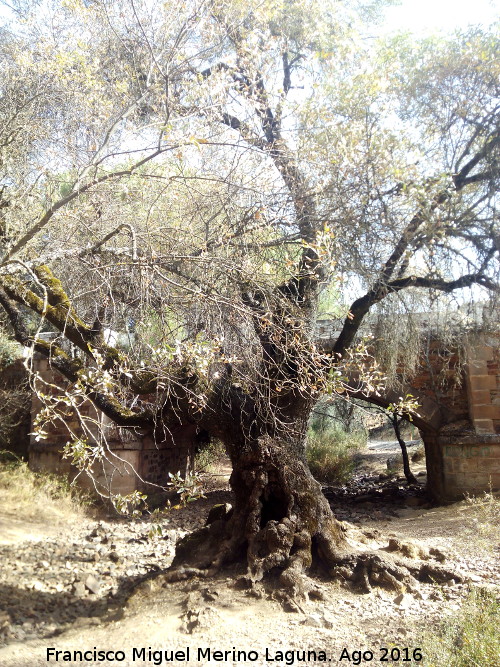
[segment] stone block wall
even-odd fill
[[[467,384],[470,415],[471,420],[477,433],[492,434],[500,434],[500,401],[499,342],[498,338],[491,337],[485,341],[469,349],[469,362],[467,368]]]
[[[438,440],[438,447],[442,457],[440,478],[436,487],[436,495],[438,499],[449,500],[461,497],[468,493],[477,494],[486,491],[500,489],[500,437],[495,434],[465,434],[451,437],[441,436]]]
[[[468,423],[466,428],[457,429],[454,433],[452,428],[444,428],[436,435],[426,434],[426,448],[430,453],[428,460],[428,476],[430,487],[435,489],[435,495],[440,500],[455,499],[468,493],[475,494],[491,490],[500,490],[500,382],[499,359],[499,338],[491,335],[477,341],[467,349],[467,364],[465,370],[465,389],[464,394],[467,398],[468,412]]]
[[[439,420],[441,425],[451,424],[469,420],[469,406],[467,392],[465,386],[465,380],[461,367],[461,360],[457,352],[446,350],[438,340],[431,340],[425,355],[419,360],[418,367],[410,382],[410,390],[416,397],[419,403],[424,407],[423,414],[424,419],[429,420],[428,407],[426,414],[425,401],[439,406]]]
[[[148,493],[156,493],[169,482],[168,473],[180,472],[183,477],[193,470],[194,448],[196,429],[193,425],[180,426],[161,441],[156,440],[151,433],[146,434],[136,429],[119,428],[87,400],[80,408],[80,413],[96,423],[91,429],[91,444],[101,443],[106,455],[92,466],[92,475],[80,471],[63,456],[63,448],[70,439],[68,425],[76,436],[81,436],[82,432],[77,416],[69,411],[63,420],[50,424],[44,429],[48,437],[38,442],[34,434],[31,435],[29,449],[29,467],[35,471],[46,471],[67,475],[72,482],[75,478],[80,486],[106,495],[110,493],[125,495],[137,490]],[[53,369],[47,359],[36,354],[33,364],[42,381],[61,387],[66,386],[67,380]],[[42,406],[41,400],[33,393],[31,411],[32,423]],[[48,393],[48,384],[43,386],[43,392]],[[52,393],[58,392],[53,388]]]
[[[95,464],[92,468],[92,475],[80,471],[62,456],[62,446],[46,442],[31,444],[29,455],[29,467],[36,472],[42,471],[65,475],[72,483],[75,479],[80,487],[107,496],[111,493],[116,494],[126,495],[136,490],[146,491],[151,490],[139,478],[136,472],[140,463],[140,452],[136,450],[124,450],[118,454],[111,450],[106,458]]]

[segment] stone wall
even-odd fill
[[[439,442],[443,455],[444,484],[442,490],[442,496],[446,498],[460,497],[466,493],[476,494],[490,489],[495,490],[500,489],[500,436],[488,434],[474,434],[474,435],[450,438],[442,437]]]
[[[193,469],[194,445],[196,437],[196,429],[193,425],[180,426],[161,440],[155,439],[151,433],[146,434],[137,429],[126,429],[118,427],[92,405],[91,401],[87,401],[78,409],[82,415],[96,423],[90,426],[92,436],[88,441],[93,445],[101,444],[105,456],[92,465],[92,475],[79,471],[67,458],[63,458],[63,448],[70,439],[68,427],[78,436],[83,435],[77,415],[68,410],[64,420],[50,424],[44,429],[47,434],[45,439],[37,442],[35,434],[31,435],[29,449],[29,467],[35,471],[47,471],[67,475],[71,481],[76,480],[82,488],[93,489],[104,495],[111,493],[124,495],[139,490],[150,494],[161,490],[169,481],[168,472],[179,473],[184,476]],[[49,384],[65,387],[67,382],[62,375],[52,369],[46,358],[36,355],[33,364],[41,379],[41,386],[47,394]],[[33,394],[31,411],[32,422],[42,406],[41,401]]]
[[[412,393],[421,406],[418,417],[413,421],[421,431],[425,446],[429,489],[438,500],[449,500],[471,493],[500,489],[500,381],[499,338],[490,336],[479,338],[467,351],[467,363],[463,369],[457,353],[445,349],[436,341],[431,341],[408,387],[393,395],[368,397],[361,395],[357,396],[383,406],[395,401],[401,393]],[[192,466],[196,436],[195,427],[188,425],[180,427],[161,442],[155,442],[151,435],[117,428],[96,411],[89,402],[86,408],[104,431],[108,445],[108,460],[94,470],[93,478],[116,493],[127,493],[136,489],[150,491],[168,482],[168,472],[180,472],[184,475]],[[29,454],[30,466],[34,469],[58,470],[74,477],[79,473],[61,458],[61,451],[68,438],[66,427],[56,425],[50,428],[48,440],[38,444],[32,437]],[[36,358],[36,368],[47,381],[65,383],[64,379],[52,370],[46,359]],[[95,482],[81,474],[79,480],[84,486],[92,486]],[[67,423],[77,430],[78,422],[74,416],[68,415]],[[40,405],[34,397],[32,411],[33,416],[39,411]],[[325,324],[320,332],[324,340],[330,336]]]
[[[442,480],[440,492],[442,498],[456,498],[466,494],[500,489],[500,383],[499,360],[499,338],[491,335],[480,339],[467,350],[467,363],[465,369],[464,395],[467,396],[470,429],[455,433],[447,433],[445,428],[438,437],[439,450],[442,457]]]
[[[500,489],[500,335],[479,334],[466,351],[466,359],[461,359],[457,351],[447,349],[437,340],[430,340],[407,387],[400,390],[399,394],[411,393],[420,405],[419,416],[414,422],[420,429],[425,446],[428,484],[429,490],[438,501],[452,500],[468,494]],[[336,338],[335,323],[318,322],[318,338],[321,344],[331,344]],[[385,396],[356,396],[383,406],[394,401],[394,393],[388,391]]]
[[[490,337],[471,348],[468,352],[469,359],[466,372],[469,408],[471,420],[477,433],[492,434],[500,434],[500,383],[498,338]]]
[[[499,361],[499,338],[491,335],[478,337],[468,348],[466,362],[459,382],[444,383],[435,396],[440,409],[440,423],[437,429],[423,429],[422,434],[426,449],[428,480],[429,489],[437,500],[450,500],[462,497],[466,494],[473,494],[500,489],[500,384]],[[429,393],[431,379],[428,372],[423,371],[411,382],[422,391]],[[442,373],[443,367],[438,357],[443,355],[438,350],[430,364],[431,373]],[[447,362],[448,373],[452,374],[458,362],[452,353]]]
[[[463,427],[467,428],[469,420],[469,406],[464,374],[462,366],[463,361],[457,352],[448,350],[438,340],[431,340],[428,344],[425,352],[420,359],[415,374],[410,381],[410,390],[415,395],[421,405],[425,407],[425,400],[435,405],[438,412],[438,418],[433,425],[441,430],[445,425],[463,423]],[[423,407],[423,419],[430,424],[430,408]]]

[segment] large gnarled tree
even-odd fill
[[[120,427],[145,431],[162,441],[176,426],[192,424],[224,442],[232,462],[231,484],[235,499],[232,516],[179,547],[176,563],[188,562],[197,543],[195,567],[210,572],[232,560],[246,557],[252,582],[278,567],[282,584],[298,591],[304,573],[314,562],[343,577],[390,584],[409,576],[396,564],[353,552],[305,462],[305,434],[311,411],[320,394],[343,389],[344,366],[354,364],[358,330],[368,312],[378,304],[415,288],[448,293],[475,285],[494,292],[499,241],[495,191],[500,171],[496,38],[478,33],[450,44],[366,47],[350,27],[355,17],[337,3],[186,3],[181,7],[123,2],[118,4],[65,2],[57,30],[45,30],[30,13],[22,30],[2,32],[1,147],[2,264],[0,302],[16,339],[50,358],[50,363]],[[332,350],[318,350],[313,339],[318,302],[333,269],[348,279],[356,276],[357,293]],[[104,334],[110,328],[129,332],[127,351],[114,348]],[[37,335],[44,322],[60,335],[48,344]],[[70,355],[60,343],[65,337],[79,353]]]

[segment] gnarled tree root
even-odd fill
[[[422,563],[379,551],[359,552],[347,542],[343,525],[335,519],[318,483],[314,480],[304,462],[299,459],[286,457],[286,447],[268,437],[259,439],[233,467],[231,483],[235,496],[235,506],[232,511],[178,542],[170,576],[180,568],[192,568],[206,576],[216,574],[226,563],[247,561],[247,573],[239,583],[253,589],[272,574],[275,583],[289,601],[317,595],[317,588],[308,573],[320,573],[324,576],[349,582],[360,591],[369,592],[373,586],[383,586],[397,591],[410,590],[417,586],[417,581],[435,581],[441,583],[451,579],[460,580],[460,575],[428,562]]]
[[[450,580],[461,581],[460,575],[438,564],[395,557],[384,552],[372,551],[359,552],[351,548],[339,550],[337,546],[327,534],[316,535],[313,540],[305,530],[294,532],[292,521],[284,518],[281,522],[270,521],[260,530],[246,550],[239,548],[239,560],[247,559],[247,572],[239,580],[239,585],[249,589],[260,590],[265,575],[272,575],[272,594],[275,599],[279,599],[287,610],[300,610],[300,600],[307,597],[319,599],[322,595],[311,573],[333,580],[340,580],[362,593],[369,593],[375,585],[399,592],[416,590],[419,582],[440,584]],[[212,576],[219,572],[228,558],[229,553],[235,556],[234,545],[237,541],[233,535],[220,540],[226,531],[219,521],[179,541],[173,565],[164,576],[166,581],[176,581],[193,576],[202,577]]]

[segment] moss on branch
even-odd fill
[[[47,297],[47,301],[37,295],[24,283],[18,278],[14,276],[4,276],[0,278],[0,283],[9,297],[15,301],[24,305],[42,317],[44,317],[60,331],[64,333],[65,337],[84,351],[89,352],[87,343],[90,336],[90,328],[81,320],[76,315],[73,310],[60,303],[57,305],[51,305]]]
[[[4,308],[9,306],[12,311],[9,319],[20,322],[21,314],[12,302],[21,303],[41,317],[45,317],[65,338],[75,345],[91,358],[96,359],[98,352],[102,360],[101,369],[110,372],[123,387],[139,395],[153,394],[158,386],[158,378],[156,373],[142,369],[130,372],[128,359],[120,350],[104,343],[102,335],[98,334],[78,317],[60,280],[55,277],[49,267],[41,265],[34,270],[37,278],[46,291],[46,298],[41,298],[21,279],[12,275],[0,277],[0,286],[4,289],[6,297]],[[125,407],[116,399],[95,389],[84,374],[86,369],[82,361],[71,359],[63,350],[52,342],[33,340],[24,326],[22,334],[23,344],[33,344],[36,351],[40,352],[49,358],[53,367],[60,371],[72,382],[80,380],[89,399],[115,422],[122,426],[150,426],[154,421],[154,410],[144,410],[138,413]],[[193,392],[200,378],[190,369],[184,366],[175,379],[175,383],[181,390],[181,394],[189,391]],[[187,397],[178,395],[175,400],[182,402]]]
[[[50,304],[54,306],[61,306],[69,311],[71,307],[71,303],[69,298],[63,288],[60,280],[56,278],[48,266],[44,265],[41,265],[34,268],[34,272],[38,279],[47,288],[47,297]]]

